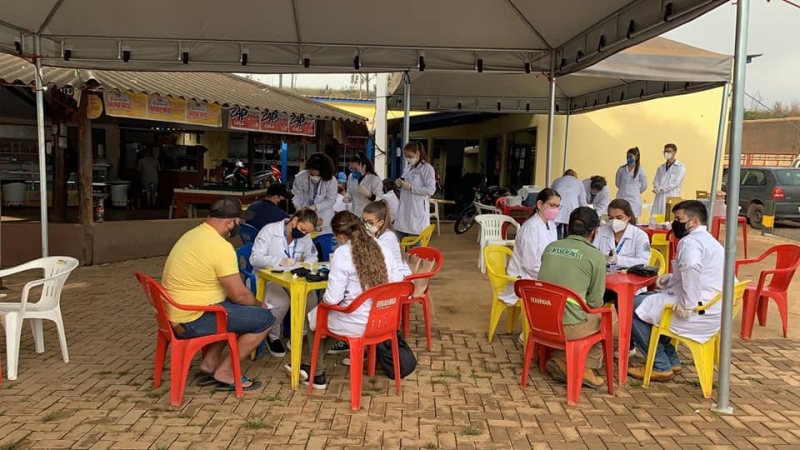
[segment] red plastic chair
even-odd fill
[[[432,350],[431,315],[431,303],[429,293],[429,285],[420,297],[411,297],[401,305],[402,309],[402,328],[404,337],[408,335],[410,331],[410,308],[412,304],[417,303],[422,305],[427,337],[427,346],[428,350]],[[409,275],[404,278],[404,281],[411,281],[421,279],[429,279],[436,275],[441,269],[443,262],[443,255],[439,250],[429,247],[419,247],[409,250],[409,254],[414,255],[422,259],[435,261],[435,266],[433,270],[429,272]]]
[[[135,275],[154,311],[158,325],[156,347],[154,378],[154,389],[160,388],[167,348],[171,345],[170,364],[170,404],[175,407],[180,407],[191,362],[196,352],[215,342],[227,341],[232,355],[232,365],[236,397],[240,399],[243,395],[241,371],[238,356],[239,352],[236,333],[227,332],[227,314],[224,308],[220,306],[191,306],[178,304],[172,299],[160,284],[144,273],[136,273]],[[168,302],[173,307],[186,311],[215,312],[217,320],[217,334],[187,339],[179,339],[175,335],[167,314],[164,302]]]
[[[546,365],[551,349],[560,349],[566,352],[567,378],[567,404],[575,407],[579,402],[585,364],[589,349],[598,342],[602,342],[603,348],[608,389],[609,394],[614,395],[613,364],[613,333],[612,312],[610,308],[589,308],[578,294],[571,290],[554,284],[535,280],[517,280],[514,285],[517,296],[521,299],[530,328],[525,350],[521,383],[523,390],[527,385],[528,375],[535,348],[539,347],[539,367],[541,373],[546,373]],[[601,327],[598,332],[580,339],[567,340],[564,331],[563,320],[567,299],[574,299],[587,314],[601,314]]]
[[[748,284],[743,299],[742,325],[740,333],[741,339],[751,339],[756,313],[760,326],[765,326],[769,300],[771,298],[775,301],[781,318],[783,330],[783,336],[787,338],[788,328],[788,289],[800,262],[800,246],[792,244],[783,244],[772,247],[759,257],[755,259],[736,261],[735,269],[738,277],[738,271],[741,266],[760,262],[772,255],[776,254],[776,261],[775,268],[761,271],[757,285]],[[771,279],[766,281],[770,275]]]
[[[369,347],[368,362],[368,376],[374,376],[376,360],[376,345],[390,339],[392,348],[397,396],[401,391],[399,348],[397,338],[397,327],[401,305],[411,296],[414,290],[414,284],[408,281],[388,283],[365,291],[346,307],[320,302],[317,308],[317,321],[311,358],[310,375],[316,372],[316,363],[320,349],[321,339],[327,337],[346,341],[350,348],[351,410],[360,410],[362,381],[364,348]],[[337,311],[347,314],[354,312],[366,301],[372,301],[369,317],[364,334],[360,337],[340,336],[333,333],[328,329],[328,316],[330,311]],[[313,386],[309,383],[308,393],[311,394]]]

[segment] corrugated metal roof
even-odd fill
[[[86,87],[96,90],[108,90],[129,91],[209,102],[228,107],[236,105],[245,108],[262,110],[267,109],[289,114],[293,113],[324,120],[340,120],[364,123],[364,118],[338,108],[308,99],[302,96],[232,74],[189,72],[131,72],[43,67],[43,77],[46,84],[57,87],[71,86],[77,90]],[[0,54],[0,84],[34,85],[35,67],[27,61],[13,55]]]

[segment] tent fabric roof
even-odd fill
[[[559,113],[575,113],[660,97],[699,91],[729,83],[733,57],[707,51],[663,38],[658,37],[616,54],[580,72],[557,78],[556,106]],[[496,112],[547,112],[549,107],[549,83],[546,74],[504,73],[487,74],[430,72],[408,72],[411,79],[411,110],[454,110]],[[396,73],[390,81],[390,109],[403,110],[403,73]]]
[[[235,75],[219,73],[130,72],[56,68],[46,67],[42,69],[45,84],[57,87],[71,86],[77,90],[85,87],[101,91],[127,91],[209,102],[228,107],[236,105],[246,108],[260,110],[267,109],[289,114],[294,113],[325,120],[340,120],[364,123],[364,118],[341,109],[308,99],[302,96]],[[35,68],[32,64],[18,57],[6,54],[0,54],[0,83],[30,85],[34,84]]]
[[[42,38],[41,56],[45,65],[121,70],[242,72],[243,54],[247,55],[248,73],[309,72],[328,73],[357,71],[388,72],[415,69],[421,56],[428,70],[475,71],[480,60],[485,71],[521,71],[529,61],[534,71],[549,70],[552,55],[559,75],[586,68],[614,53],[679,26],[723,4],[726,0],[407,0],[399,4],[385,0],[306,0],[221,2],[189,0],[5,0],[0,3],[0,52],[34,54],[34,34]]]

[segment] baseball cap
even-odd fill
[[[267,191],[267,196],[281,196],[287,199],[292,199],[293,195],[288,189],[287,185],[282,183],[277,183],[279,184],[274,184],[269,187]]]
[[[244,220],[249,220],[253,218],[254,214],[252,211],[243,210],[240,200],[238,198],[230,196],[225,196],[213,203],[210,208],[209,212],[209,216],[215,218],[227,219],[240,218]]]

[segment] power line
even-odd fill
[[[776,111],[771,108],[763,103],[762,101],[755,97],[745,92],[745,95],[751,99],[751,100],[759,105],[768,111],[776,115],[779,115]],[[780,115],[775,118],[778,118],[785,121],[795,127],[800,132],[800,126],[797,122],[793,120],[789,120],[789,118],[785,116]]]

